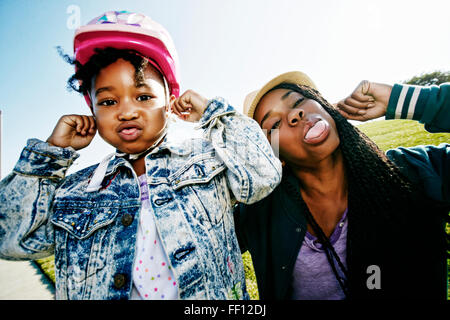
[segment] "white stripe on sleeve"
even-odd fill
[[[414,114],[416,105],[421,89],[420,87],[415,87],[409,104],[408,111],[406,119],[413,119]]]
[[[402,89],[400,93],[399,97],[395,111],[394,119],[400,119],[404,102],[409,86],[405,85]]]

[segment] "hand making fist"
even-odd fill
[[[173,112],[179,117],[183,120],[191,122],[196,122],[200,120],[207,106],[208,100],[199,94],[191,90],[188,90],[178,98],[174,100],[171,106]]]
[[[96,126],[94,118],[92,116],[80,115],[65,115],[60,118],[51,135],[47,140],[48,143],[52,145],[65,148],[70,146],[77,150],[83,149],[90,144],[96,133]]]
[[[384,84],[371,82],[363,80],[350,95],[337,103],[336,106],[341,114],[346,118],[352,120],[365,121],[385,116],[392,88],[392,86]]]

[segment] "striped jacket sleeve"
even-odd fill
[[[416,120],[424,124],[426,130],[433,133],[438,132],[450,132],[450,83],[445,83],[438,86],[431,86],[427,87],[408,85],[395,84],[392,89],[386,115],[386,119],[405,119]]]

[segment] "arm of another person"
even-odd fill
[[[397,84],[393,86],[365,81],[362,81],[350,96],[340,101],[337,106],[341,114],[348,119],[364,121],[380,117],[386,115],[386,119],[405,119],[416,120],[424,124],[426,130],[433,133],[438,132],[450,132],[450,83],[445,83],[439,86],[423,87]],[[444,142],[438,146],[419,146],[408,148],[400,147],[386,152],[387,156],[414,182],[420,185],[430,198],[446,206],[450,206],[450,144]]]
[[[393,86],[363,80],[349,96],[339,101],[336,105],[341,114],[348,119],[352,120],[365,121],[385,116],[387,120],[394,119],[404,119],[415,120],[423,123],[426,130],[433,133],[440,132],[450,132],[450,83],[444,83],[439,86],[431,86],[427,87],[397,84]]]

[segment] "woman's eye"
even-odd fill
[[[152,99],[153,97],[149,95],[141,95],[137,97],[137,101],[147,101]]]
[[[305,100],[305,98],[300,98],[293,104],[292,109],[293,109],[295,108]]]
[[[106,99],[106,100],[101,101],[97,104],[100,106],[111,106],[115,104],[115,101],[110,99]]]
[[[275,122],[271,128],[271,130],[277,129],[279,126],[281,122],[281,120],[279,120]]]

